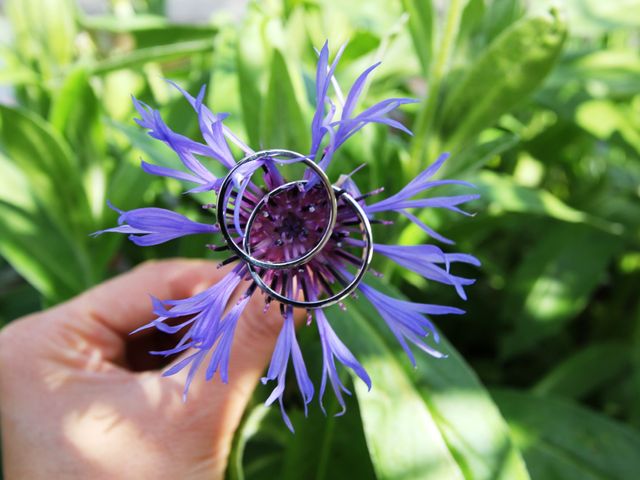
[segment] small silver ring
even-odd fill
[[[256,265],[251,262],[248,263],[247,267],[250,274],[259,287],[269,296],[283,303],[296,307],[310,309],[314,309],[326,307],[339,302],[352,293],[359,285],[371,262],[373,254],[373,237],[371,225],[366,214],[356,200],[345,191],[335,186],[331,187],[335,191],[334,198],[340,196],[354,211],[359,218],[361,224],[365,242],[363,249],[362,260],[363,262],[357,273],[349,284],[341,291],[325,299],[309,301],[300,301],[289,298],[277,292],[265,283],[259,274],[255,270]],[[249,249],[250,229],[256,215],[257,210],[254,210],[249,218],[247,225],[246,234],[243,240],[243,248]],[[299,182],[307,182],[303,180]]]
[[[220,230],[228,246],[246,262],[250,265],[253,265],[268,269],[282,269],[295,268],[308,262],[325,246],[330,239],[336,222],[337,214],[337,200],[332,186],[327,176],[320,166],[310,159],[296,152],[285,150],[265,150],[249,155],[236,164],[228,173],[224,179],[219,190],[216,208],[217,219]],[[281,186],[266,194],[258,203],[252,212],[244,233],[243,248],[235,243],[228,231],[225,218],[226,204],[226,194],[235,173],[242,165],[265,158],[273,162],[278,162],[276,156],[294,159],[303,163],[314,171],[318,176],[327,194],[330,206],[328,223],[322,236],[316,245],[300,257],[283,262],[268,262],[254,258],[247,250],[247,238],[254,219],[260,206],[267,201],[270,195],[278,192],[285,187],[301,181],[292,182]],[[236,201],[240,201],[239,197]]]

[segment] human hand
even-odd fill
[[[193,379],[186,404],[182,400],[186,372],[163,378],[158,370],[133,371],[140,368],[140,353],[148,360],[150,345],[162,333],[149,330],[132,351],[129,332],[153,319],[148,293],[162,299],[187,297],[213,284],[223,275],[212,263],[203,261],[171,260],[147,263],[130,272],[110,280],[61,305],[16,321],[0,332],[0,424],[2,429],[3,463],[7,480],[53,478],[76,479],[219,478],[223,476],[232,438],[247,403],[273,349],[282,321],[276,309],[263,314],[263,302],[252,299],[238,325],[231,356],[229,385],[216,379],[206,383],[202,372]]]

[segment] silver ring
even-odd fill
[[[219,190],[216,208],[217,219],[220,230],[229,247],[248,264],[268,269],[281,269],[294,268],[306,263],[322,249],[330,239],[336,222],[337,214],[337,200],[332,185],[323,170],[312,160],[295,152],[286,150],[266,150],[258,152],[246,157],[236,164],[228,173],[224,179]],[[328,223],[322,237],[314,247],[298,258],[282,262],[268,262],[254,258],[247,250],[247,239],[249,232],[260,206],[268,200],[269,196],[292,184],[300,183],[300,181],[292,182],[281,186],[268,193],[261,199],[253,210],[246,226],[242,248],[235,243],[228,231],[225,218],[226,204],[226,195],[234,174],[241,166],[259,159],[266,158],[273,162],[278,162],[277,156],[302,162],[316,172],[327,194],[330,206]],[[240,201],[239,197],[236,201]]]
[[[359,217],[365,242],[362,257],[363,262],[357,273],[349,284],[341,291],[325,299],[309,301],[300,301],[289,298],[277,292],[265,283],[260,276],[255,270],[256,265],[250,262],[247,265],[248,270],[253,279],[261,289],[269,296],[283,303],[296,307],[311,309],[316,309],[332,305],[342,300],[352,293],[357,287],[365,274],[371,262],[373,254],[373,237],[370,223],[366,214],[356,200],[342,189],[332,186],[332,188],[338,194],[333,197],[340,196],[354,210],[355,214]],[[250,231],[258,209],[254,209],[249,218],[247,225],[246,234],[243,240],[243,246],[246,250],[249,248]],[[307,182],[303,180],[301,182]]]

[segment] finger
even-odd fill
[[[255,293],[238,322],[232,345],[229,366],[229,383],[222,383],[218,376],[209,381],[205,380],[206,359],[196,373],[190,385],[186,402],[175,402],[176,407],[188,426],[193,423],[194,428],[205,429],[223,439],[231,438],[260,377],[268,364],[283,323],[283,319],[276,305],[264,313],[264,296]],[[156,377],[148,372],[140,375],[140,381],[152,397],[181,399],[189,367],[170,377]],[[296,323],[300,323],[305,316],[304,310],[296,309],[295,314]],[[216,448],[225,448],[224,444]]]
[[[101,284],[84,293],[63,306],[77,318],[91,318],[120,335],[127,335],[133,330],[151,321],[154,317],[151,306],[150,295],[162,299],[177,299],[190,296],[198,284],[213,283],[223,275],[212,261],[173,259],[145,263],[131,271]]]

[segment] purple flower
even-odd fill
[[[380,212],[395,212],[404,215],[434,238],[445,243],[453,243],[424,224],[410,209],[441,208],[468,215],[459,205],[479,197],[474,194],[451,196],[422,196],[426,192],[443,185],[454,184],[472,188],[467,182],[432,179],[447,157],[443,155],[396,194],[374,203],[369,199],[382,192],[382,188],[362,195],[353,177],[357,170],[332,185],[324,173],[340,147],[362,128],[371,123],[380,123],[410,134],[409,130],[391,115],[398,107],[416,100],[404,98],[390,98],[358,111],[358,104],[366,82],[378,63],[363,71],[344,98],[334,76],[343,48],[330,63],[327,43],[318,53],[314,113],[311,123],[311,150],[302,154],[274,150],[255,153],[223,124],[227,114],[215,114],[204,105],[205,87],[194,97],[175,85],[197,114],[203,142],[194,141],[170,130],[157,111],[134,99],[140,118],[136,121],[154,138],[167,144],[177,155],[186,170],[178,170],[143,162],[141,167],[149,174],[173,178],[195,185],[190,191],[214,191],[218,197],[216,212],[218,222],[198,223],[171,211],[152,207],[119,212],[118,226],[103,231],[129,234],[130,241],[142,246],[156,245],[189,234],[222,234],[223,243],[210,249],[233,252],[222,264],[237,262],[231,272],[210,288],[188,299],[152,299],[156,319],[144,326],[172,334],[186,328],[186,333],[173,349],[151,353],[165,356],[192,351],[165,372],[165,376],[189,368],[184,395],[202,363],[206,380],[217,374],[227,383],[230,353],[236,327],[250,298],[262,292],[266,306],[274,301],[281,303],[282,327],[263,383],[276,382],[267,404],[278,401],[287,427],[294,429],[285,411],[283,397],[288,367],[292,366],[306,412],[315,392],[296,338],[293,308],[307,308],[309,324],[315,319],[322,350],[322,376],[318,395],[321,406],[328,385],[345,411],[344,394],[351,395],[337,372],[341,363],[371,389],[370,376],[332,328],[322,309],[358,290],[375,307],[414,365],[413,346],[435,357],[446,356],[433,347],[439,336],[429,316],[464,313],[458,308],[405,301],[387,296],[362,282],[374,251],[424,278],[453,286],[461,298],[466,299],[464,288],[474,281],[451,273],[451,266],[459,262],[479,266],[477,259],[468,254],[446,253],[435,245],[402,246],[373,243],[371,224],[387,225],[392,222],[375,218]],[[302,180],[287,179],[278,167],[297,162],[307,165]],[[230,172],[219,179],[204,165],[214,160]],[[229,298],[244,283],[245,292],[235,305],[228,307]],[[247,157],[237,164],[230,143]]]

